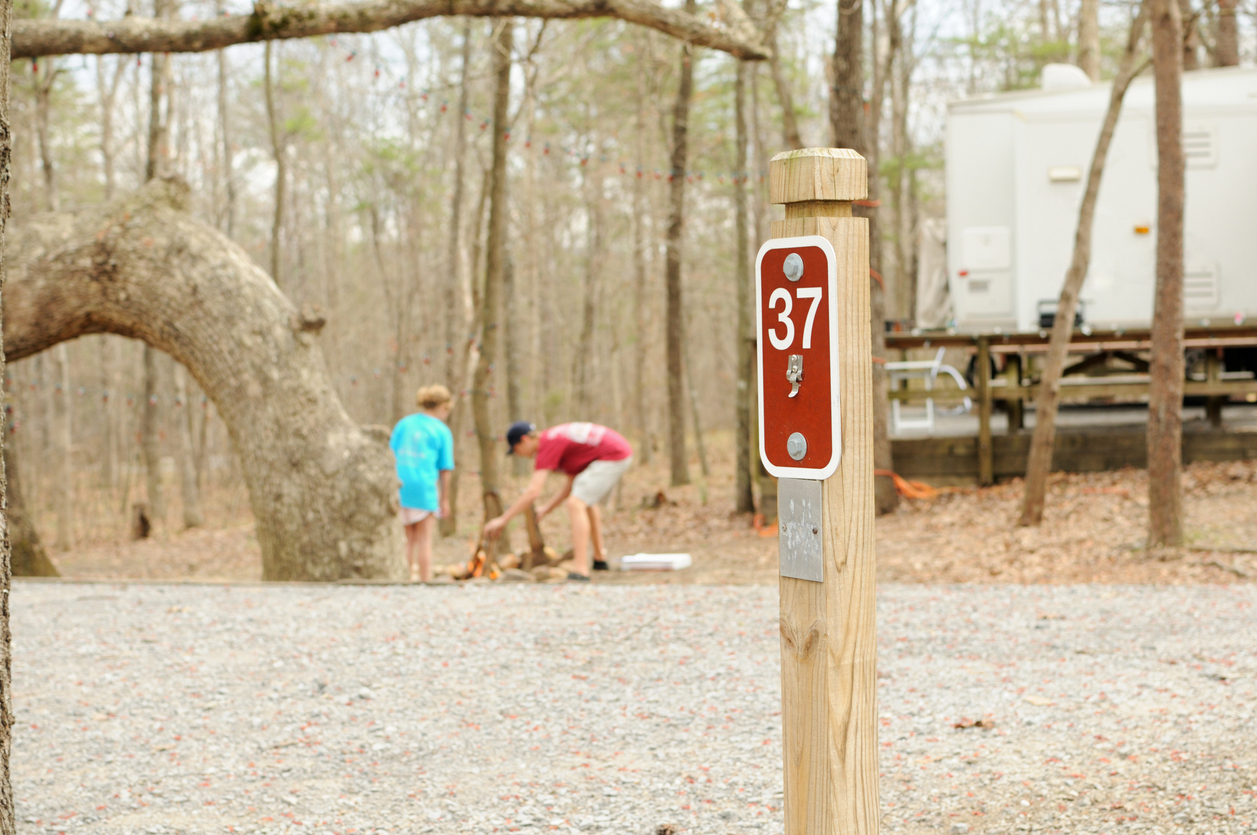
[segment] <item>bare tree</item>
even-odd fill
[[[581,419],[587,419],[591,408],[590,377],[595,354],[594,337],[599,292],[604,266],[604,231],[605,219],[602,175],[598,167],[592,173],[585,167],[583,173],[587,220],[587,245],[584,292],[580,332],[573,361],[573,389],[576,412]]]
[[[257,4],[250,14],[181,21],[155,19],[133,16],[114,21],[14,20],[12,59],[49,55],[211,51],[235,44],[346,33],[379,31],[426,18],[445,16],[502,17],[532,17],[550,19],[616,18],[660,31],[686,42],[723,51],[742,59],[763,60],[769,53],[754,32],[742,26],[728,26],[703,19],[691,11],[681,12],[647,0],[618,0],[613,5],[601,0],[573,0],[560,4],[537,0],[353,0],[345,3],[321,3],[304,6]]]
[[[1099,81],[1101,56],[1099,18],[1099,0],[1081,0],[1079,10],[1077,64],[1087,75],[1093,83]]]
[[[159,387],[159,371],[157,351],[146,343],[143,354],[144,390],[143,394],[141,426],[141,445],[146,473],[147,509],[150,521],[159,526],[163,525],[166,515],[166,508],[161,467],[160,427],[162,420],[163,404]]]
[[[1139,46],[1148,17],[1148,2],[1143,2],[1132,23],[1117,75],[1112,83],[1108,107],[1095,148],[1080,209],[1071,263],[1066,273],[1055,316],[1048,353],[1042,369],[1036,406],[1036,422],[1029,453],[1021,510],[1018,526],[1036,526],[1042,521],[1047,483],[1054,446],[1061,377],[1073,329],[1079,296],[1089,268],[1096,202],[1112,138],[1119,119],[1124,96],[1131,82],[1146,65],[1135,67],[1140,51]]]
[[[752,455],[759,451],[752,446],[751,387],[754,383],[756,356],[751,293],[749,223],[745,176],[748,167],[748,135],[746,115],[747,81],[751,71],[746,62],[738,61],[736,68],[735,93],[735,153],[733,191],[736,230],[733,274],[737,307],[736,347],[737,371],[735,418],[735,483],[734,506],[737,513],[749,513],[755,510],[752,483]]]
[[[1152,331],[1148,428],[1149,520],[1148,547],[1182,545],[1181,457],[1182,405],[1185,371],[1183,340],[1183,308],[1185,161],[1182,143],[1182,21],[1176,0],[1150,0],[1154,76],[1155,80],[1158,183],[1156,286]]]
[[[1199,52],[1201,44],[1198,30],[1196,24],[1196,15],[1192,7],[1191,0],[1177,0],[1180,13],[1181,27],[1183,32],[1182,45],[1182,67],[1184,71],[1192,71],[1199,68]]]
[[[464,21],[462,36],[458,110],[454,119],[454,180],[451,201],[445,296],[447,313],[445,321],[446,353],[446,378],[453,392],[454,406],[449,422],[455,445],[456,467],[450,482],[451,515],[440,520],[440,530],[443,536],[452,536],[457,530],[457,499],[460,476],[466,465],[461,453],[464,446],[462,428],[470,405],[463,393],[468,376],[469,359],[474,348],[474,339],[467,338],[473,327],[474,312],[470,302],[470,285],[476,264],[466,265],[461,243],[462,219],[466,173],[465,118],[468,106],[472,37],[471,20]],[[464,311],[461,318],[454,311]]]
[[[236,188],[234,172],[234,151],[232,145],[232,138],[228,88],[229,69],[225,51],[220,49],[217,53],[217,113],[222,155],[222,175],[225,192],[225,231],[228,237],[233,237],[235,229],[236,203]],[[220,15],[222,11],[222,0],[218,0],[216,5]]]
[[[868,150],[864,119],[863,46],[863,0],[838,0],[838,22],[833,63],[833,84],[829,99],[830,128],[834,147],[852,149],[864,155]],[[889,433],[889,388],[884,368],[885,354],[885,318],[886,292],[881,279],[872,280],[870,299],[873,366],[874,466],[877,470],[892,471],[893,465]],[[897,506],[898,496],[891,478],[880,475],[875,481],[875,502],[878,513],[885,513]],[[878,223],[875,211],[862,211],[869,221],[871,241],[881,240],[872,232]],[[876,177],[876,172],[870,166],[870,184]]]
[[[275,83],[272,79],[272,45],[268,40],[264,49],[264,82],[267,122],[272,151],[276,166],[276,174],[274,194],[274,209],[271,233],[270,258],[272,278],[279,286],[283,287],[281,249],[280,245],[284,219],[286,176],[286,139],[276,100]]]
[[[12,694],[12,646],[10,624],[10,597],[12,569],[10,558],[10,529],[8,524],[6,480],[4,470],[0,469],[0,517],[4,524],[0,547],[0,835],[16,835],[15,808],[10,766],[14,720]],[[5,231],[9,214],[9,191],[12,139],[9,117],[10,61],[0,62],[0,291],[4,285],[6,265],[5,254]],[[11,28],[12,0],[0,0],[0,55],[11,49]],[[0,336],[0,378],[5,377],[4,339]],[[0,431],[0,451],[7,451],[9,444],[6,431]]]
[[[61,343],[53,352],[53,363],[56,379],[53,389],[53,411],[55,418],[55,426],[51,427],[55,437],[59,470],[57,482],[56,546],[63,551],[71,550],[74,545],[75,500],[73,454],[73,403],[71,392],[69,355],[65,345]]]
[[[647,94],[648,73],[643,70],[636,73],[637,107],[635,117],[634,151],[636,168],[633,189],[633,215],[632,219],[634,332],[636,337],[636,349],[634,353],[635,414],[641,438],[637,455],[642,464],[648,463],[652,455],[653,438],[647,408],[647,386],[646,359],[647,347],[652,341],[648,336],[647,254],[650,247],[646,227],[651,201],[647,198],[645,177],[647,132],[645,124],[648,103],[654,99]],[[649,40],[643,33],[636,38],[639,54],[648,55]]]
[[[47,61],[35,63],[35,98],[36,132],[40,157],[44,188],[44,202],[46,210],[57,211],[60,207],[55,164],[52,156],[50,126],[52,93],[60,71],[55,57],[50,57]]]
[[[1215,65],[1222,67],[1239,65],[1239,40],[1237,14],[1237,0],[1218,0],[1214,54]]]
[[[214,402],[227,425],[249,489],[265,579],[333,580],[352,577],[400,578],[405,569],[396,517],[396,480],[385,440],[351,421],[331,383],[316,337],[324,320],[294,307],[241,247],[187,213],[188,188],[161,178],[125,199],[71,213],[31,216],[10,240],[4,299],[4,344],[10,360],[22,359],[88,333],[115,333],[144,341],[184,365]]]
[[[199,527],[204,524],[204,518],[201,510],[195,447],[193,440],[193,411],[189,401],[185,370],[182,366],[175,366],[174,371],[175,405],[175,432],[178,438],[180,452],[179,459],[181,483],[182,519],[184,528]]]
[[[683,377],[684,329],[684,312],[682,280],[684,220],[684,203],[688,156],[688,119],[693,87],[693,46],[689,43],[682,43],[679,82],[673,113],[669,216],[666,244],[666,365],[669,412],[669,445],[671,482],[674,486],[690,483],[685,441],[685,414],[686,406]],[[693,14],[697,8],[696,0],[686,0],[686,13]]]
[[[507,204],[508,197],[506,164],[509,102],[514,23],[509,17],[499,22],[492,46],[493,75],[495,80],[493,115],[493,158],[491,171],[489,219],[486,247],[486,274],[483,303],[481,347],[472,385],[472,408],[479,447],[480,472],[486,520],[501,514],[503,507],[499,493],[500,485],[499,469],[500,449],[495,442],[489,407],[490,376],[499,354],[499,325],[503,313],[501,301],[506,244]],[[503,540],[500,546],[509,550],[509,545]]]
[[[798,150],[804,148],[798,125],[796,110],[790,84],[785,75],[777,43],[777,24],[786,7],[786,3],[772,0],[763,24],[765,44],[769,52],[769,67],[781,109],[783,142],[788,150]]]

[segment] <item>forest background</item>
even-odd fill
[[[620,427],[645,461],[667,449],[668,415],[665,361],[665,253],[680,45],[666,36],[618,21],[516,23],[507,124],[493,121],[495,20],[432,19],[369,35],[340,35],[157,58],[167,81],[159,110],[166,129],[167,170],[192,185],[192,211],[243,246],[297,305],[327,319],[320,338],[336,390],[355,421],[388,426],[412,409],[418,385],[442,381],[461,394],[454,418],[461,467],[476,469],[468,401],[483,303],[493,137],[506,136],[509,188],[502,322],[487,391],[493,428],[521,416],[543,424],[583,418]],[[142,501],[158,525],[178,529],[241,513],[241,478],[224,425],[184,369],[138,342],[107,335],[83,337],[7,367],[8,451],[20,469],[22,497],[45,541],[59,551],[130,532],[133,505]],[[1081,63],[1099,78],[1113,75],[1133,10],[1131,3],[983,2],[976,0],[870,0],[864,11],[865,106],[877,128],[868,153],[878,172],[879,263],[889,320],[914,320],[916,241],[923,220],[943,215],[942,136],[948,99],[1036,85],[1041,66],[1054,61]],[[836,5],[810,3],[786,9],[773,33],[778,59],[747,64],[749,162],[737,164],[734,94],[739,61],[723,53],[695,49],[684,216],[684,357],[691,443],[734,428],[739,353],[735,192],[748,190],[752,249],[768,236],[767,159],[792,147],[829,145]],[[76,209],[128,193],[148,179],[154,57],[110,54],[15,61],[12,89],[14,223],[39,211]],[[242,5],[194,3],[154,8],[60,2],[18,5],[17,16],[115,19],[129,12],[194,18],[249,11]],[[1231,61],[1218,53],[1219,5],[1185,2],[1187,68]],[[180,515],[146,483],[145,441],[179,496]],[[1237,6],[1238,58],[1253,59],[1255,6]],[[758,23],[780,8],[747,8]]]

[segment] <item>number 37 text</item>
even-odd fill
[[[794,344],[795,328],[791,315],[794,301],[787,289],[778,287],[771,295],[768,306],[768,310],[775,310],[780,302],[783,308],[777,315],[778,322],[784,325],[784,335],[778,335],[778,327],[774,326],[768,330],[768,336],[774,348],[778,350],[787,350]],[[822,299],[823,287],[799,287],[794,291],[799,300],[810,299],[811,303],[808,309],[803,329],[801,348],[807,349],[811,347],[813,327],[816,313]]]

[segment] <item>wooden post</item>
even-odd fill
[[[770,164],[771,203],[785,205],[785,220],[771,223],[772,238],[817,235],[827,238],[837,255],[837,328],[841,413],[841,458],[836,473],[821,483],[823,582],[780,577],[785,835],[870,835],[879,832],[877,728],[872,375],[870,317],[869,231],[867,219],[852,217],[851,201],[867,197],[867,164],[863,157],[847,149],[806,149],[775,155]]]
[[[1223,421],[1222,409],[1228,398],[1224,395],[1213,395],[1206,398],[1206,416],[1211,427],[1215,429],[1222,429]],[[1209,348],[1205,353],[1207,383],[1216,384],[1221,381],[1222,362],[1220,354],[1222,349],[1218,348]]]
[[[1011,393],[1019,392],[1022,382],[1022,354],[1006,354],[1006,365],[1004,373],[1006,389]],[[1004,401],[1007,406],[1009,426],[1009,435],[1024,429],[1024,400],[1019,398]]]
[[[975,382],[979,399],[979,432],[977,445],[979,482],[980,486],[988,486],[994,483],[991,431],[992,402],[991,391],[990,345],[988,337],[980,336],[978,340],[978,348],[975,371]]]

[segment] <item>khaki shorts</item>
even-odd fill
[[[431,515],[436,515],[432,511],[402,507],[400,513],[400,517],[403,525],[406,526],[419,523]]]
[[[624,459],[614,461],[596,460],[574,478],[570,494],[590,506],[596,505],[605,499],[631,465],[632,457],[630,456]]]

